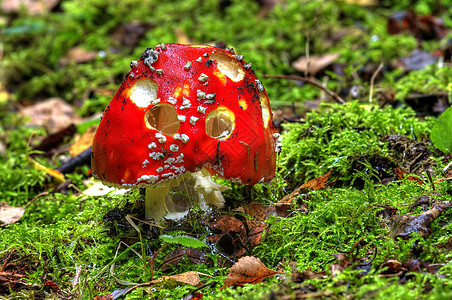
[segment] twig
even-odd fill
[[[315,86],[327,93],[327,94],[339,103],[344,104],[347,102],[339,96],[324,86],[323,86],[321,82],[314,78],[303,77],[295,75],[263,75],[264,78],[271,78],[282,79],[297,80],[305,82]]]
[[[43,192],[39,194],[32,199],[29,203],[25,205],[24,209],[28,208],[34,201],[40,197],[49,195],[49,193],[47,192]]]
[[[374,82],[376,77],[383,67],[385,65],[382,63],[381,62],[377,69],[372,75],[371,79],[370,80],[369,100],[369,103],[372,103],[373,94]]]

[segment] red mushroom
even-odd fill
[[[169,191],[180,183],[181,179],[194,181],[198,197],[211,204],[222,207],[221,186],[211,180],[210,174],[217,174],[226,179],[249,185],[272,180],[275,170],[275,155],[279,137],[273,124],[269,100],[266,91],[251,69],[251,64],[244,61],[242,56],[236,55],[232,49],[226,50],[206,45],[161,44],[154,49],[145,50],[139,60],[131,62],[131,69],[105,111],[94,139],[92,151],[92,166],[95,175],[107,184],[122,188],[146,187],[146,217],[158,219],[166,215],[169,210],[165,200]]]

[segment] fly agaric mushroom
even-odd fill
[[[146,187],[145,206],[146,218],[159,219],[171,213],[168,192],[183,181],[191,181],[199,199],[221,208],[225,202],[221,195],[222,186],[212,181],[210,175],[216,174],[226,179],[249,185],[271,180],[274,176],[279,136],[272,122],[272,115],[268,96],[262,84],[251,69],[251,64],[247,63],[231,49],[226,50],[206,45],[160,44],[155,49],[147,48],[138,61],[132,61],[130,70],[110,103],[106,108],[93,141],[92,154],[92,167],[95,175],[106,184],[121,188]]]

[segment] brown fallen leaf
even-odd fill
[[[54,8],[59,4],[60,0],[3,0],[1,4],[1,9],[3,13],[16,13],[24,9],[32,15],[41,15],[46,13],[50,11]]]
[[[310,180],[294,190],[293,192],[287,195],[280,200],[279,203],[293,203],[296,198],[302,191],[306,189],[317,190],[325,188],[328,184],[332,184],[327,182],[332,172],[331,168],[327,173],[316,178]],[[333,182],[337,180],[337,178],[333,181]]]
[[[163,276],[150,282],[150,284],[154,284],[162,281],[169,280],[174,280],[178,282],[194,286],[198,286],[201,285],[200,277],[199,276],[198,272],[194,271],[190,271],[184,273],[168,276]]]
[[[56,148],[63,143],[68,141],[69,140],[74,136],[77,131],[76,125],[72,124],[71,123],[68,127],[61,129],[55,133],[49,134],[33,149],[43,151],[48,151]]]
[[[207,237],[207,241],[212,243],[216,243],[216,247],[221,251],[232,258],[245,254],[246,249],[244,248],[247,237],[246,230],[244,225],[241,221],[234,217],[230,215],[225,215],[209,224],[209,226],[215,234]]]
[[[112,35],[110,36],[112,40],[117,41],[120,45],[129,48],[127,49],[132,49],[137,46],[140,41],[150,29],[154,28],[155,24],[148,22],[140,21],[138,20],[134,20],[130,23],[124,24],[120,24],[114,31]]]
[[[310,56],[309,58],[304,56],[299,58],[292,63],[292,67],[298,71],[304,72],[308,72],[313,75],[323,70],[333,63],[340,55],[337,53],[329,53],[331,54],[326,54],[318,56]]]
[[[25,209],[20,207],[15,207],[11,206],[4,202],[0,202],[0,226],[9,225],[9,224],[13,224],[20,220],[20,219],[23,215],[25,211]]]
[[[192,263],[197,264],[206,264],[209,259],[204,252],[194,248],[190,247],[186,247],[181,246],[167,254],[163,260],[163,262],[159,267],[163,272],[171,267],[168,265],[176,266],[181,260],[185,258],[189,259]]]
[[[225,279],[223,288],[231,286],[241,286],[248,283],[257,283],[262,282],[266,278],[277,274],[281,274],[281,272],[275,271],[269,269],[262,263],[260,259],[252,256],[244,256],[237,261],[230,269],[226,279]]]
[[[94,51],[89,51],[84,49],[80,47],[75,47],[71,49],[63,56],[63,57],[59,59],[59,65],[62,66],[66,66],[74,62],[78,64],[92,61],[97,57],[98,53]]]
[[[49,133],[54,133],[72,124],[77,124],[81,119],[75,111],[73,107],[60,98],[52,98],[21,109],[19,114],[25,117],[29,117],[30,119],[27,123],[28,125],[39,126],[44,126]]]
[[[71,146],[69,151],[72,158],[73,157],[74,157],[91,147],[94,136],[97,129],[97,125],[94,125],[90,127],[81,135],[77,135],[75,140],[73,144]]]
[[[428,210],[421,214],[412,216],[402,215],[398,215],[391,219],[391,229],[393,237],[398,237],[404,239],[409,239],[413,233],[418,233],[421,237],[425,237],[429,235],[430,231],[427,227],[437,218],[441,215],[442,212],[451,208],[452,206],[452,202],[448,201],[444,201],[434,205],[433,208]]]
[[[422,181],[422,180],[415,176],[411,175],[407,172],[400,168],[395,168],[394,170],[397,180],[402,180],[406,179],[407,180],[416,182],[421,185],[425,184]]]

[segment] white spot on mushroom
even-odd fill
[[[147,159],[145,159],[142,164],[142,168],[145,168],[146,166],[149,162]]]
[[[136,67],[138,66],[138,62],[136,61],[132,61],[130,64],[130,66],[131,68]]]
[[[198,78],[199,81],[201,82],[205,82],[210,78],[205,74],[203,73],[202,72]]]
[[[205,99],[206,97],[206,93],[201,91],[202,90],[197,90],[197,99],[200,100]]]
[[[163,43],[162,43],[159,45],[162,50],[166,50],[167,48],[167,46]]]
[[[197,111],[200,113],[205,114],[206,112],[206,107],[200,106],[198,106]]]
[[[170,145],[170,150],[173,152],[177,152],[179,150],[179,146],[175,144],[171,144],[173,145]]]
[[[142,56],[145,57],[143,61],[147,65],[152,69],[154,69],[151,65],[157,61],[158,59],[159,52],[153,49],[148,49],[146,50],[145,50]]]
[[[164,75],[163,74],[163,69],[156,69],[156,73],[160,76]]]
[[[155,142],[151,142],[148,146],[149,149],[152,149],[157,147],[157,146]]]
[[[169,165],[164,165],[164,169],[168,169],[169,167]]]
[[[153,80],[146,78],[142,78],[144,79],[137,80],[132,86],[129,91],[129,97],[135,105],[142,108],[147,107],[155,101],[157,100],[157,96],[158,84]]]
[[[184,134],[180,135],[182,134],[177,133],[175,134],[174,134],[173,138],[176,140],[180,140],[184,143],[186,143],[190,140],[189,139],[188,135]]]
[[[164,178],[171,178],[175,177],[175,174],[171,173],[165,173],[167,174],[162,174],[161,177]]]
[[[255,80],[256,86],[259,92],[263,92],[264,90],[263,84],[262,84],[260,80],[257,79]]]
[[[155,134],[155,138],[157,138],[159,143],[165,143],[167,140],[167,138],[162,134],[158,132],[158,133]]]
[[[176,105],[177,103],[177,99],[171,96],[168,98],[168,102],[172,104],[172,105]]]
[[[184,160],[184,155],[182,152],[177,158],[176,156],[176,162],[178,163],[180,163],[184,162],[183,158]]]
[[[192,66],[192,62],[188,61],[187,62],[184,67],[185,69],[189,70]]]
[[[160,167],[155,170],[159,173],[163,171],[164,170],[163,167]],[[163,175],[162,176],[163,178]]]
[[[152,100],[151,104],[154,105],[158,104],[159,102],[160,104],[160,99],[158,98],[154,100]]]
[[[201,57],[199,57],[195,60],[198,62],[202,63],[202,59],[204,58]]]
[[[183,99],[182,106],[179,108],[184,109],[186,109],[190,107],[191,107],[191,103],[190,100],[184,97],[181,99]]]
[[[184,115],[178,115],[177,117],[180,122],[185,122],[186,120],[186,116]]]
[[[138,178],[136,182],[145,181],[149,183],[152,183],[157,181],[159,177],[160,176],[152,175],[143,175],[139,178]]]
[[[149,152],[149,157],[153,158],[155,160],[159,160],[163,158],[164,158],[164,157],[163,153],[157,152],[151,152],[150,154]]]
[[[195,125],[197,121],[199,118],[192,116],[190,118],[190,123],[193,125]]]
[[[175,158],[171,157],[164,161],[165,164],[169,164],[169,165],[174,163],[176,160]]]
[[[274,133],[272,137],[276,139],[275,152],[278,153],[281,151],[282,147],[282,138],[279,133]]]
[[[205,102],[207,103],[213,103],[215,100],[216,93],[212,93],[210,94],[206,94],[206,99],[209,100]]]
[[[250,63],[246,63],[248,64],[244,64],[244,68],[247,70],[251,68],[252,64]]]
[[[242,55],[232,55],[233,57],[239,61],[242,61],[244,56]]]

